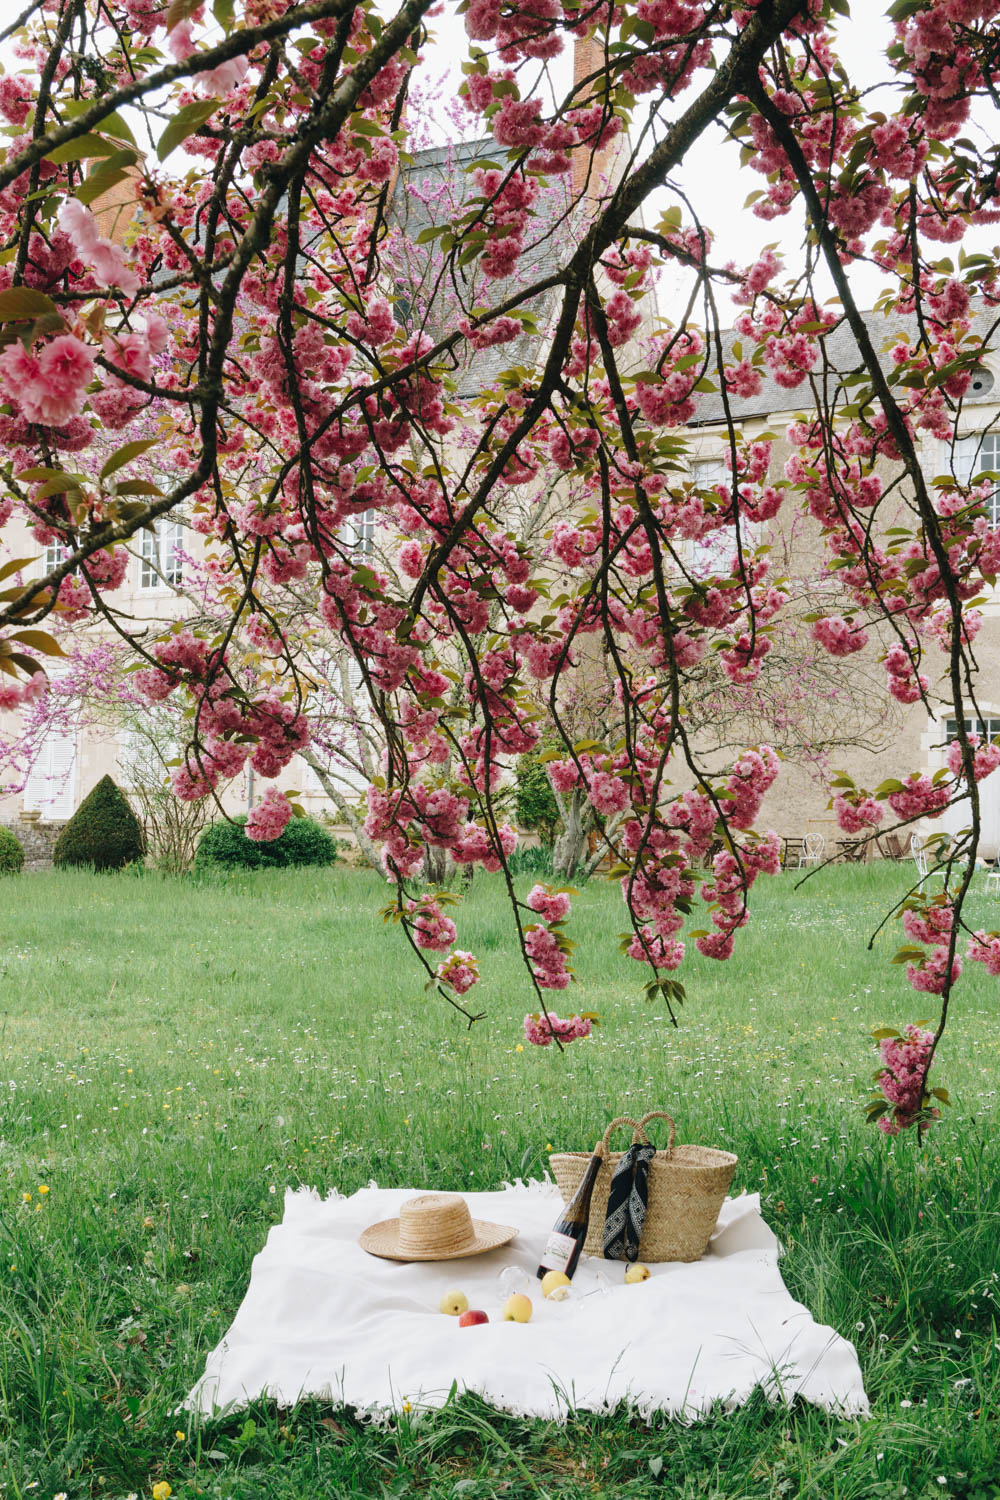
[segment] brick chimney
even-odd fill
[[[140,162],[124,168],[125,178],[94,199],[90,206],[103,236],[119,245],[124,245],[127,234],[137,215],[140,186],[144,170]]]
[[[605,183],[612,171],[615,149],[613,145],[594,152],[592,147],[578,147],[573,151],[572,188],[574,202],[584,195],[592,205],[601,194]],[[603,73],[605,65],[605,50],[599,35],[592,31],[574,40],[573,69],[573,87],[578,87],[590,76]],[[583,107],[596,102],[596,90],[592,84],[593,95],[586,92],[576,98],[576,103]]]

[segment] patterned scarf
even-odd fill
[[[603,1254],[606,1259],[636,1261],[647,1207],[649,1165],[655,1155],[655,1147],[648,1144],[633,1144],[621,1157],[612,1175],[603,1235]]]

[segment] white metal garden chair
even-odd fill
[[[1000,855],[998,855],[993,865],[988,869],[985,884],[985,890],[988,895],[993,888],[1000,893]]]
[[[821,862],[825,849],[825,840],[823,835],[818,833],[810,833],[805,835],[798,858],[798,866],[815,865]]]
[[[912,833],[910,840],[910,849],[919,877],[918,888],[922,885],[928,874],[928,855],[922,839],[918,834]]]

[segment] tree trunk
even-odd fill
[[[428,884],[441,888],[447,887],[449,881],[449,863],[447,850],[439,846],[424,844],[424,875]]]
[[[365,833],[363,823],[350,803],[346,800],[330,777],[326,769],[309,748],[305,748],[298,753],[315,773],[324,791],[334,804],[341,818],[349,826],[366,861],[380,874],[385,875],[378,848]]]
[[[587,847],[588,820],[583,800],[578,792],[564,799],[563,814],[563,828],[557,837],[553,849],[553,873],[556,878],[567,880],[572,879]]]
[[[610,852],[614,858],[614,851],[609,849],[608,845],[619,827],[624,820],[624,814],[615,814],[606,822],[604,830],[605,837],[599,841],[597,849],[587,860],[581,873],[581,879],[587,881]]]

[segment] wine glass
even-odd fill
[[[502,1303],[515,1294],[529,1294],[536,1289],[536,1280],[520,1265],[510,1265],[505,1267],[498,1273],[497,1280],[499,1296]]]

